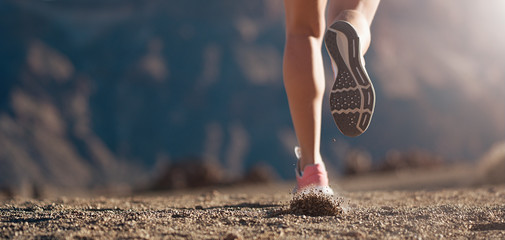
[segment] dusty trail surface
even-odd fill
[[[41,200],[25,199],[19,198],[0,201],[0,238],[27,239],[98,239],[121,238],[150,239],[262,239],[391,238],[484,238],[505,239],[505,185],[468,188],[463,187],[429,191],[421,190],[342,191],[341,195],[345,198],[343,213],[336,216],[324,216],[314,217],[281,212],[287,209],[291,197],[288,192],[290,184],[270,184],[272,185],[248,186],[180,192],[156,193],[125,197],[58,198]]]

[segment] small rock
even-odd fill
[[[231,232],[233,233],[229,233],[222,239],[227,240],[243,240],[243,236],[238,233],[237,233]]]

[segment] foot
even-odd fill
[[[345,21],[336,21],[327,30],[324,38],[326,47],[332,61],[332,65],[335,81],[330,94],[330,106],[333,117],[336,124],[339,129],[344,135],[353,137],[358,136],[365,132],[369,126],[374,109],[375,103],[375,92],[372,84],[364,66],[365,65],[361,51],[359,38],[357,32],[351,24]]]
[[[302,193],[307,193],[311,191],[315,191],[323,193],[329,195],[333,195],[333,190],[329,187],[327,174],[324,163],[320,163],[311,165],[306,165],[302,172],[299,166],[301,156],[299,147],[295,147],[295,153],[298,159],[297,165],[295,170],[296,174],[297,184],[293,192],[296,194]]]

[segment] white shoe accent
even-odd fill
[[[341,110],[332,110],[331,113],[333,114],[338,113],[336,114],[341,114],[358,113],[371,113],[369,114],[373,113],[369,110],[367,109],[359,110],[361,109],[343,109]]]
[[[331,187],[327,186],[311,186],[303,188],[299,191],[294,191],[293,195],[294,194],[296,196],[300,195],[315,194],[322,194],[330,196],[334,196],[334,192]]]
[[[356,86],[358,87],[347,88],[341,89],[331,90],[331,93],[337,93],[342,92],[353,91],[361,89],[363,87],[360,87]]]
[[[299,160],[301,159],[301,148],[299,146],[295,146],[294,150],[296,158]]]
[[[335,30],[334,32],[336,33],[336,40],[338,48],[339,51],[342,56],[344,61],[348,68],[348,69],[352,68],[349,66],[351,66],[349,60],[349,45],[347,37],[344,33]],[[351,73],[352,75],[352,70]]]

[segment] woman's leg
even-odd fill
[[[298,141],[300,145],[302,156],[299,163],[300,170],[303,170],[305,166],[322,162],[320,151],[321,111],[325,82],[321,48],[324,33],[326,29],[325,16],[326,0],[285,0],[286,20],[286,41],[283,66],[284,82],[289,103],[291,115]],[[370,26],[380,0],[331,0],[328,12],[328,22],[332,23],[337,20],[344,20],[352,24],[357,31],[360,38],[362,54],[366,52],[370,44]]]
[[[303,170],[305,166],[322,162],[320,150],[321,114],[325,83],[322,55],[321,51],[322,41],[325,30],[325,16],[326,0],[285,0],[286,20],[286,41],[284,55],[283,71],[284,75],[284,83],[287,95],[293,123],[298,141],[300,145],[302,158],[299,163],[300,170]]]

